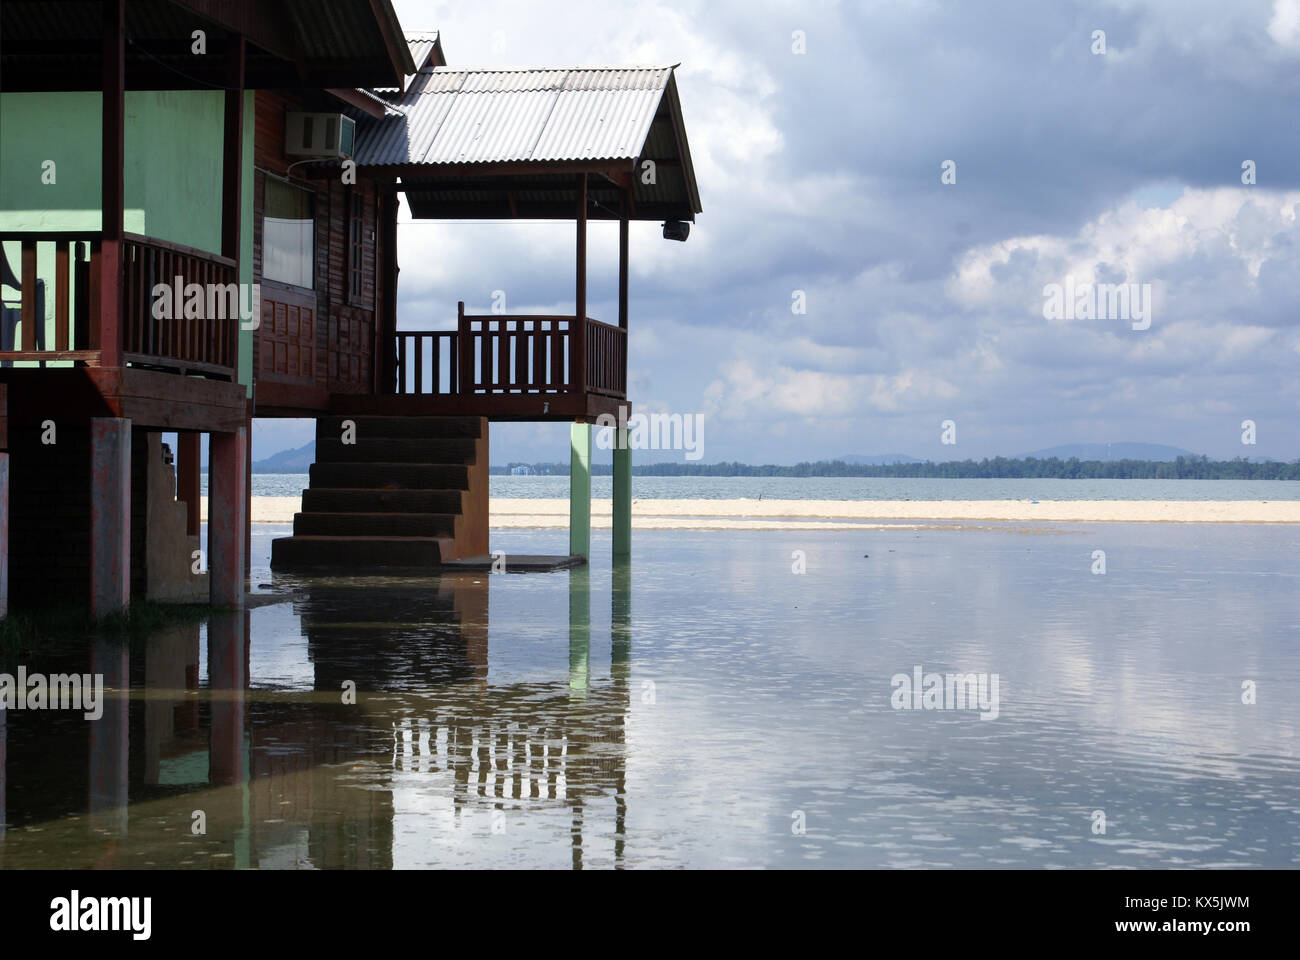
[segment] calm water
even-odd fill
[[[1178,480],[942,479],[678,477],[633,477],[633,497],[649,499],[722,499],[735,498],[861,500],[1078,500],[1300,500],[1300,483],[1292,481]],[[490,490],[493,497],[544,498],[568,498],[568,477],[524,476],[492,476]],[[260,474],[253,477],[253,494],[266,496],[299,496],[308,485],[307,474]],[[608,498],[612,495],[610,476],[593,477],[593,497]]]
[[[859,532],[636,532],[634,563],[611,571],[608,539],[596,534],[593,569],[568,573],[401,579],[293,579],[266,570],[270,537],[289,528],[255,528],[256,584],[276,597],[246,614],[163,632],[127,649],[104,643],[22,655],[29,670],[97,669],[131,687],[97,722],[70,713],[9,713],[0,772],[2,866],[151,866],[304,868],[469,866],[1022,867],[1296,866],[1300,859],[1300,592],[1295,565],[1300,533],[1292,527],[1167,525],[1046,526],[1039,532],[884,529]],[[923,670],[998,674],[1000,715],[989,722],[970,710],[892,710],[892,676]],[[494,533],[494,546],[510,552],[562,552],[563,531]],[[1106,550],[1107,574],[1090,574],[1094,549]],[[1242,681],[1257,682],[1257,703],[1241,703]],[[791,573],[794,550],[805,551],[807,574]],[[356,683],[357,703],[341,703],[344,683]],[[192,835],[195,810],[206,816],[206,835]],[[1106,833],[1093,834],[1094,811],[1105,811]]]

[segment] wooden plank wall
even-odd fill
[[[267,170],[283,175],[295,159],[284,154],[284,116],[289,109],[338,110],[338,105],[326,105],[295,94],[259,90],[255,105],[254,252],[254,280],[262,284],[262,324],[256,336],[257,377],[267,382],[339,393],[368,394],[376,391],[376,316],[380,306],[380,271],[386,261],[385,241],[378,214],[380,190],[376,182],[360,178],[355,186],[344,185],[339,178],[307,180],[290,171],[290,181],[315,192],[314,290],[309,291],[267,281],[262,276],[262,221]],[[350,298],[348,264],[351,191],[357,191],[362,199],[363,274],[360,297]],[[303,394],[304,406],[316,403]]]

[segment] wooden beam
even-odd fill
[[[381,196],[381,249],[376,258],[377,263],[382,265],[381,281],[382,285],[382,311],[375,325],[379,335],[377,352],[380,357],[381,378],[375,393],[390,393],[394,391],[396,372],[396,358],[393,352],[392,335],[396,333],[399,271],[398,252],[398,211],[399,201],[396,193],[387,193]]]
[[[354,88],[329,88],[325,91],[346,104],[361,110],[374,118],[381,119],[385,116],[385,108],[374,100],[360,93]]]
[[[121,295],[121,267],[124,191],[124,87],[125,83],[124,20],[125,0],[102,0],[102,43],[101,78],[102,101],[101,158],[102,180],[101,201],[102,223],[97,262],[91,269],[97,274],[92,307],[92,347],[99,349],[105,366],[120,366],[122,362]]]
[[[628,214],[629,198],[625,193],[621,205],[622,209],[619,224],[619,278],[618,297],[619,327],[625,331],[628,327],[628,290],[629,268],[629,223]],[[624,363],[624,373],[626,378],[626,357]]]
[[[37,292],[37,253],[36,244],[33,239],[23,239],[21,246],[21,287],[20,316],[22,324],[22,334],[21,351],[36,351],[36,338],[37,316],[36,312]],[[44,323],[43,315],[39,322]]]
[[[395,86],[400,88],[404,85],[406,74],[415,72],[416,66],[391,6],[383,0],[370,0],[371,10],[392,64]]]

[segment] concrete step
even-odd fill
[[[376,462],[430,464],[468,464],[474,461],[477,442],[473,439],[424,439],[369,437],[358,434],[355,443],[345,444],[338,438],[317,438],[315,456],[317,463],[372,463]]]
[[[438,567],[444,554],[451,556],[453,544],[450,538],[387,537],[294,536],[272,540],[271,568],[275,569],[300,568],[334,568],[363,569],[377,567]]]
[[[363,463],[318,463],[310,467],[310,485],[314,489],[382,489],[431,490],[468,490],[468,469],[466,465],[394,463],[385,462]]]
[[[341,439],[344,420],[351,420],[355,425],[354,435],[359,440],[365,438],[449,439],[473,439],[479,437],[482,425],[479,417],[428,417],[333,416],[318,418],[316,422],[316,439]]]
[[[329,513],[333,512],[354,513],[460,513],[462,503],[462,490],[410,490],[314,488],[303,491],[302,506],[304,513]]]
[[[453,537],[455,530],[455,514],[443,513],[420,513],[410,514],[388,513],[300,513],[294,515],[294,536],[380,537]]]

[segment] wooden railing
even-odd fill
[[[401,331],[394,337],[396,382],[394,393],[408,395],[450,395],[458,392],[458,360],[456,350],[458,334],[454,331]]]
[[[627,332],[623,328],[588,318],[586,340],[587,362],[587,391],[593,393],[600,393],[622,398],[626,397]]]
[[[17,290],[7,282],[0,286],[0,365],[9,366],[16,361],[64,362],[98,365],[100,353],[93,346],[89,321],[93,267],[98,263],[98,234],[86,232],[34,233],[0,233],[0,241],[7,253],[18,247],[17,261],[6,255],[5,264],[13,273],[12,277],[0,277],[2,281],[17,280]],[[52,288],[48,276],[51,259],[54,267]],[[51,337],[48,329],[51,312],[54,323]],[[42,265],[47,276],[41,277]]]
[[[120,344],[122,363],[233,380],[237,366],[240,300],[234,260],[149,237],[125,234],[121,246],[121,301]],[[6,283],[0,291],[5,310],[0,328],[0,364],[56,362],[100,366],[103,345],[98,315],[100,234],[91,232],[25,232],[0,234],[0,241],[18,249],[17,290]],[[179,313],[173,298],[169,317],[155,317],[155,285],[164,283],[170,290],[179,282],[181,293]],[[203,294],[201,309],[186,309],[185,286],[198,283]]]
[[[228,258],[157,239],[127,234],[122,244],[124,322],[122,328],[124,360],[133,364],[220,377],[231,375],[237,365],[240,299],[236,263]],[[170,319],[155,317],[155,285],[164,284],[174,297],[169,310],[156,311],[170,315]],[[198,284],[204,298],[200,309],[191,309],[185,291],[190,284]],[[174,292],[179,288],[179,304]]]
[[[456,331],[399,331],[391,337],[390,353],[395,371],[393,389],[396,394],[417,395],[477,394],[481,395],[573,393],[582,388],[573,382],[574,370],[586,369],[586,391],[618,397],[626,396],[626,330],[586,318],[585,358],[577,358],[573,335],[575,316],[538,316],[471,315],[464,312],[464,303],[459,303]]]

